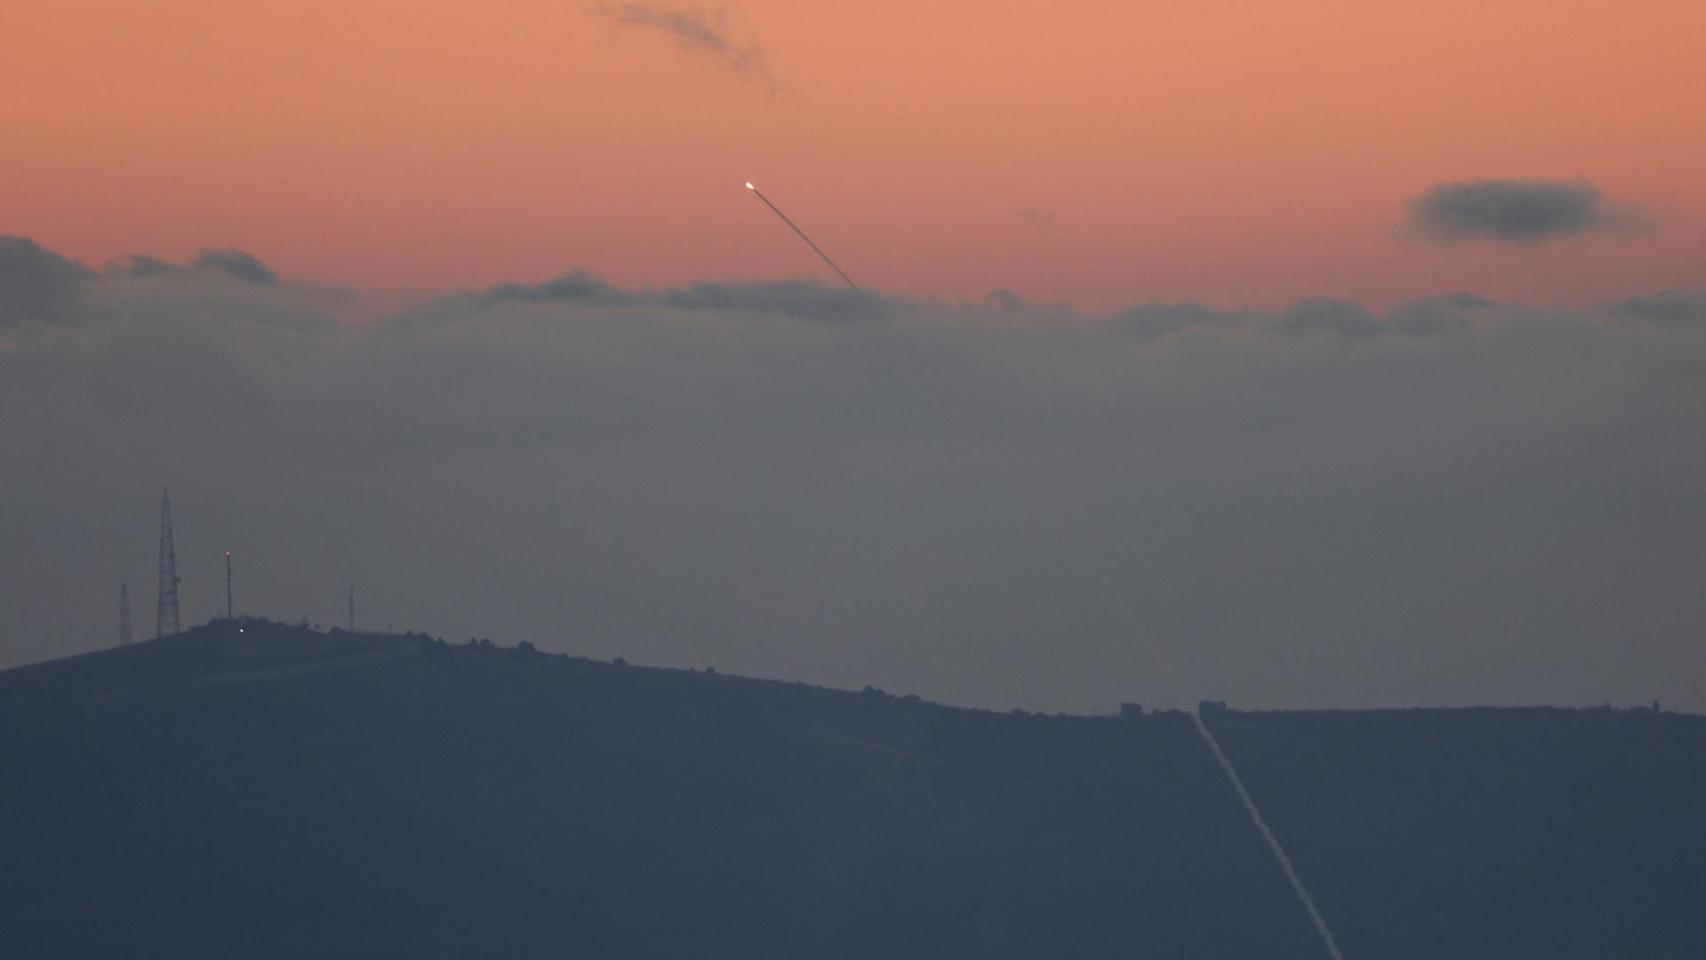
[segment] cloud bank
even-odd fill
[[[1436,184],[1410,203],[1406,228],[1411,235],[1442,245],[1477,240],[1533,245],[1598,233],[1625,233],[1647,227],[1640,215],[1608,205],[1597,188],[1587,181],[1521,180],[1487,179]]]
[[[130,256],[128,265],[117,269],[137,277],[173,274],[188,270],[217,271],[242,282],[262,286],[275,286],[279,283],[276,274],[260,260],[251,254],[236,249],[210,250],[202,251],[192,264],[182,265],[144,255]]]
[[[713,283],[653,291],[621,289],[587,273],[448,296],[363,327],[330,322],[334,293],[291,281],[256,285],[221,269],[91,271],[24,241],[0,247],[0,369],[0,665],[41,659],[110,644],[121,580],[148,624],[159,488],[173,488],[186,619],[201,620],[220,609],[223,549],[234,550],[241,611],[338,623],[352,582],[364,624],[537,642],[543,649],[905,692],[981,706],[1107,711],[1120,701],[1171,702],[1143,643],[1157,642],[1199,692],[1251,706],[1650,702],[1700,710],[1706,601],[1695,580],[1706,559],[1706,300],[1677,290],[1586,310],[1558,310],[1447,296],[1376,312],[1346,301],[1309,300],[1282,311],[1222,311],[1198,304],[1144,304],[1105,316],[998,295],[988,305],[887,301],[904,343],[835,290],[809,281]]]
[[[91,273],[87,268],[45,249],[27,238],[0,235],[0,327],[17,324],[25,320],[60,321],[69,317],[72,297]]]

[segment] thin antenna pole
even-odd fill
[[[225,583],[226,619],[234,619],[233,590],[232,592],[233,570],[232,551],[225,550]]]
[[[163,492],[161,504],[161,528],[159,541],[156,638],[163,638],[180,633],[179,600],[179,578],[176,572],[171,505],[168,490]]]
[[[132,626],[128,588],[128,583],[121,583],[119,594],[119,645],[128,645],[132,643]]]

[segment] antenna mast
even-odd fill
[[[231,550],[225,550],[225,583],[226,619],[234,619],[234,611],[232,593],[232,554]]]
[[[127,583],[121,583],[119,594],[119,645],[129,645],[132,641],[132,624]]]
[[[168,491],[164,491],[161,503],[161,529],[159,547],[158,577],[157,618],[156,638],[162,638],[180,633],[178,578],[176,571],[171,508]]]

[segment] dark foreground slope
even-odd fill
[[[256,623],[220,623],[176,638],[0,674],[0,954],[9,957],[1035,957],[1318,958],[1323,952],[1259,838],[1181,713],[1132,719],[1062,718],[966,711],[898,698],[396,637],[350,636]],[[1642,712],[1528,710],[1211,715],[1352,958],[1706,958],[1706,719]]]

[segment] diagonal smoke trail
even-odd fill
[[[1202,719],[1200,710],[1192,707],[1193,703],[1177,673],[1152,641],[1148,646],[1153,657],[1159,664],[1177,693],[1185,703],[1195,729],[1226,776],[1280,867],[1287,881],[1308,915],[1332,960],[1344,960],[1333,933],[1283,847],[1258,807],[1234,766]]]
[[[745,184],[750,191],[768,207],[836,273],[850,288],[874,307],[874,302],[808,235],[760,191],[749,182]]]
[[[807,244],[814,253],[842,279],[848,288],[860,297],[877,315],[881,317],[892,333],[904,343],[905,338],[886,310],[852,280],[850,276],[841,268],[792,220],[749,181],[743,185],[759,199],[803,241]]]

